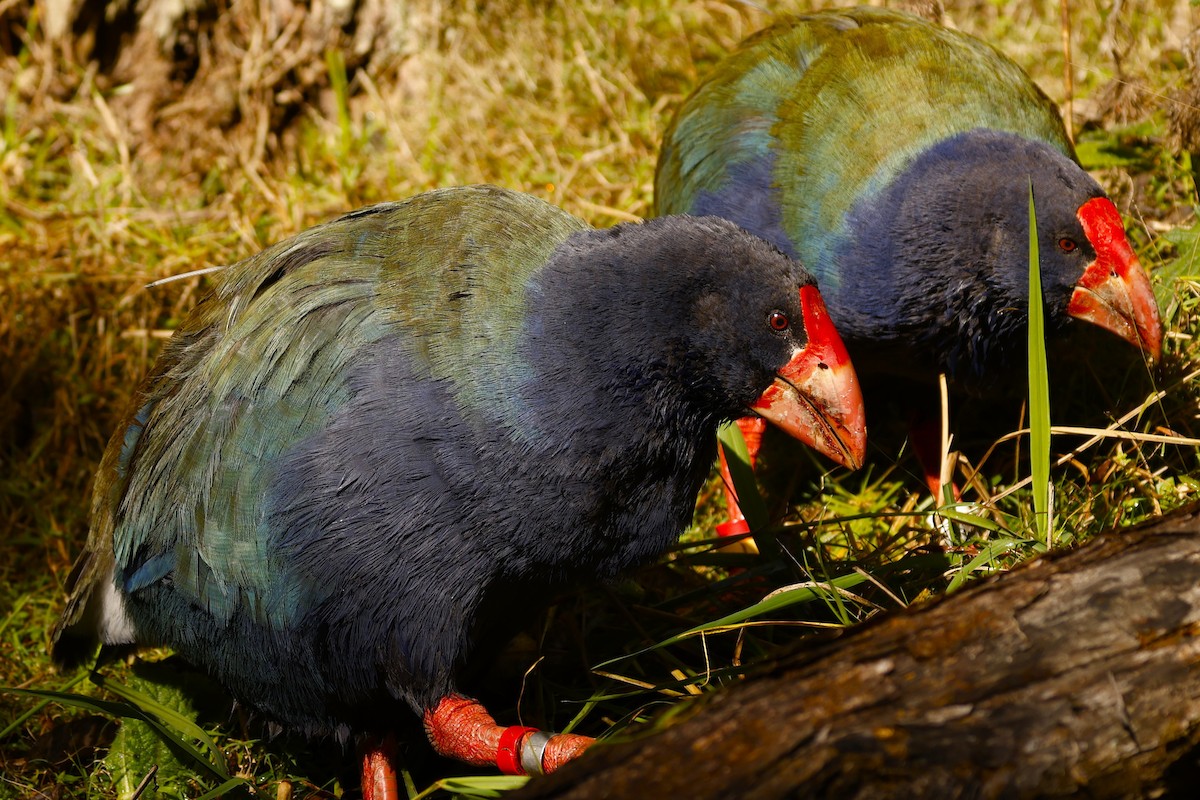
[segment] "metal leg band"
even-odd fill
[[[543,775],[543,759],[546,747],[553,735],[540,730],[529,734],[524,740],[521,750],[521,766],[525,773],[531,775]]]

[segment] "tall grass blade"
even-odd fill
[[[1030,458],[1035,521],[1039,539],[1052,547],[1051,534],[1050,429],[1048,370],[1046,358],[1044,310],[1040,274],[1040,259],[1033,188],[1030,178],[1029,189],[1029,294],[1028,355],[1030,427]]]
[[[1039,541],[1030,546],[1030,540],[1017,537],[1006,537],[991,541],[981,549],[979,553],[956,573],[946,589],[947,594],[954,592],[964,584],[967,579],[973,572],[989,567],[1004,556],[1014,551],[1021,551],[1027,549],[1035,551],[1045,550],[1043,545]]]
[[[247,793],[245,791],[248,787],[247,781],[243,778],[237,777],[233,777],[218,786],[196,798],[196,800],[214,800],[227,797],[229,793],[235,790],[242,790],[239,795]]]
[[[824,581],[773,593],[764,600],[715,620],[693,627],[650,646],[612,658],[596,665],[596,669],[606,668],[624,660],[675,644],[695,635],[730,627],[762,615],[800,603],[828,598],[830,591],[852,588],[869,580],[865,575],[855,572]]]
[[[750,527],[756,534],[766,527],[769,521],[767,508],[759,490],[750,462],[748,449],[740,428],[733,422],[726,422],[718,431],[719,442],[724,451],[727,465],[741,509]]]
[[[137,709],[126,704],[69,692],[52,690],[27,689],[12,687],[0,687],[0,693],[7,693],[39,699],[47,703],[56,703],[85,710],[97,714],[115,717],[129,717],[141,719],[142,715]]]
[[[33,697],[40,697],[41,701],[27,711],[19,715],[14,719],[0,732],[0,742],[17,730],[29,719],[38,713],[52,702],[56,701],[56,697],[49,697],[39,693],[39,690],[33,690],[19,689],[0,686],[0,693],[8,692]],[[65,693],[76,685],[85,677],[83,673],[79,673],[60,688],[60,692]],[[40,690],[44,691],[54,691],[52,690]]]
[[[529,776],[474,776],[441,779],[412,798],[412,800],[426,800],[440,791],[448,792],[457,798],[498,798],[525,785],[529,780]]]
[[[349,89],[344,57],[342,50],[335,48],[328,48],[325,53],[326,65],[331,86],[335,98],[341,147],[344,154],[348,152],[352,144],[352,133],[348,102]]]
[[[227,782],[232,779],[226,766],[222,752],[205,732],[186,719],[183,730],[158,718],[152,711],[139,707],[129,696],[145,697],[114,682],[109,681],[96,684],[123,697],[126,702],[117,702],[74,693],[48,690],[38,690],[3,687],[0,691],[25,696],[78,708],[101,715],[138,720],[150,726],[176,757],[219,780]],[[211,759],[182,737],[199,730],[205,746],[212,755]],[[244,779],[235,779],[244,784]]]
[[[146,720],[155,727],[172,731],[181,738],[190,738],[198,741],[212,754],[211,762],[207,764],[221,779],[230,777],[226,768],[222,752],[205,730],[184,715],[144,693],[106,677],[94,671],[90,676],[91,682],[98,687],[110,691],[137,708],[152,719]],[[193,758],[208,762],[199,751],[194,751]]]

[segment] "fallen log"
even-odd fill
[[[1197,796],[1200,784],[1200,510],[1200,503],[1149,524],[1105,535],[1076,550],[1049,555],[942,600],[880,618],[810,652],[782,662],[703,703],[681,722],[643,738],[597,747],[556,774],[531,782],[513,798],[690,798],[972,798]]]

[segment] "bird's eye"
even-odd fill
[[[788,330],[790,326],[790,321],[787,315],[779,311],[773,311],[769,316],[768,322],[773,331],[782,332]]]
[[[1073,252],[1077,249],[1078,245],[1074,239],[1067,237],[1063,237],[1058,240],[1058,247],[1065,253],[1069,253]]]

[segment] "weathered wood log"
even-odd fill
[[[1106,535],[1077,550],[1048,556],[943,600],[882,618],[802,656],[783,662],[704,703],[684,721],[643,739],[597,747],[557,774],[534,781],[513,797],[530,798],[854,798],[1196,797],[1200,785],[1200,504],[1153,523]]]

